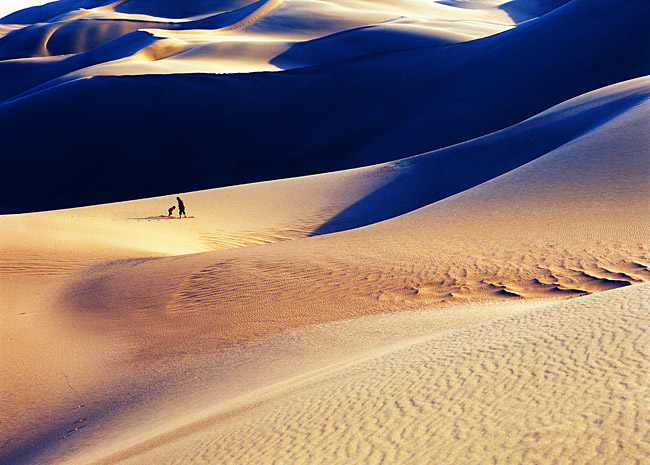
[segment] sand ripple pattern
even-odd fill
[[[247,411],[236,413],[180,445],[172,443],[154,453],[161,463],[272,463],[276,464],[317,463],[424,463],[447,464],[474,463],[519,464],[642,464],[650,454],[650,338],[650,287],[643,285],[548,306],[530,312],[437,335],[402,349],[391,351],[313,379]],[[164,459],[168,446],[180,460]],[[150,457],[137,457],[132,464]]]
[[[131,334],[137,344],[152,344],[166,351],[173,351],[181,334],[182,350],[206,350],[310,325],[393,311],[402,311],[475,302],[544,298],[572,298],[650,281],[650,259],[644,247],[632,245],[617,249],[604,244],[597,250],[552,251],[544,247],[530,248],[520,256],[513,256],[510,249],[494,249],[489,256],[477,257],[461,251],[419,250],[418,255],[411,256],[405,246],[397,258],[380,250],[349,252],[343,243],[336,249],[319,252],[315,246],[304,256],[295,245],[299,240],[188,256],[118,262],[97,268],[69,286],[63,298],[75,318],[89,318],[89,323],[104,331],[109,327]]]
[[[573,253],[567,250],[560,254],[543,249],[530,251],[529,256],[503,258],[497,253],[490,257],[463,257],[459,254],[438,256],[432,254],[413,260],[379,260],[375,257],[360,257],[355,260],[345,259],[333,252],[316,259],[282,258],[280,254],[250,254],[242,259],[228,260],[205,266],[190,274],[179,286],[167,306],[167,312],[188,314],[231,305],[243,308],[263,308],[268,311],[282,301],[294,308],[301,305],[328,306],[344,300],[347,309],[372,306],[376,308],[399,305],[402,309],[434,304],[450,304],[469,301],[527,298],[576,297],[644,282],[650,280],[650,261],[641,246],[637,251],[608,249],[603,256]],[[235,288],[229,284],[234,281],[240,283]]]
[[[8,253],[0,254],[0,277],[9,277],[18,275],[28,277],[66,276],[97,264],[101,260],[94,260],[71,258],[60,256],[55,258],[36,254],[23,254],[19,255]]]

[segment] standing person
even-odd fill
[[[180,197],[177,197],[178,204],[179,210],[179,219],[181,216],[185,216],[187,218],[185,210],[185,206],[183,202]]]
[[[175,206],[171,206],[168,210],[168,217],[171,217],[174,209],[177,207]]]

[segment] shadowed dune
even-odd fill
[[[230,27],[252,15],[268,4],[277,3],[277,0],[259,0],[254,3],[235,10],[196,20],[179,22],[101,18],[89,18],[84,14],[74,18],[61,21],[52,21],[22,28],[7,35],[0,40],[0,60],[5,60],[29,57],[67,55],[87,52],[131,32],[146,29],[164,29],[181,30],[204,29],[221,29]]]
[[[25,24],[53,22],[63,16],[76,12],[96,9],[114,11],[118,13],[164,17],[176,19],[191,18],[196,16],[223,13],[231,11],[249,4],[254,3],[254,0],[200,0],[180,3],[174,0],[160,0],[153,2],[146,0],[61,0],[48,3],[42,6],[33,7],[18,11],[0,19],[0,24]]]
[[[563,146],[578,137],[606,123],[630,109],[646,101],[650,96],[647,77],[642,79],[594,92],[569,101],[521,123],[483,137],[433,152],[395,162],[395,173],[389,182],[352,205],[314,231],[314,235],[323,234],[370,224],[400,215],[440,200],[487,181]]]
[[[647,3],[632,1],[610,12],[605,20],[596,12],[601,6],[576,0],[540,18],[502,34],[449,47],[421,49],[353,60],[327,66],[267,74],[213,76],[201,75],[95,77],[68,82],[0,105],[1,134],[6,150],[12,154],[6,167],[17,175],[3,185],[3,211],[12,212],[104,202],[320,172],[381,162],[440,148],[504,128],[580,93],[648,73],[648,45],[645,38]],[[27,170],[35,153],[50,153],[46,160],[39,160],[48,176],[36,177]],[[192,169],[191,175],[173,167],[181,160]],[[38,137],[30,137],[33,126],[38,128]],[[638,51],[633,55],[623,52],[630,48]]]

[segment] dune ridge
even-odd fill
[[[328,65],[302,68],[280,73],[142,75],[138,76],[82,75],[72,81],[46,83],[43,89],[0,104],[0,120],[5,147],[14,154],[7,167],[26,183],[8,182],[2,187],[4,213],[78,206],[83,202],[98,203],[330,171],[388,161],[441,148],[502,129],[582,93],[648,74],[645,41],[647,2],[627,2],[604,19],[596,11],[604,6],[576,0],[545,15],[499,34],[446,47],[428,47],[361,57]],[[26,170],[34,153],[51,153],[44,171],[57,175],[36,177]],[[183,161],[193,168],[191,175],[167,176],[170,167],[159,159],[177,164],[180,154],[187,154]],[[408,71],[409,83],[406,87],[392,85]],[[39,127],[39,138],[29,137],[30,127]],[[84,154],[91,148],[95,163],[89,164]],[[213,142],[207,154],[202,144],[208,137]],[[65,123],[66,139],[59,138],[61,121]],[[104,109],[92,119],[85,117],[97,108]],[[575,17],[586,18],[569,28]],[[284,126],[275,127],[280,114]],[[639,51],[633,56],[624,51],[632,49]],[[608,61],[607,68],[593,65]],[[250,127],[255,127],[255,137],[250,137]]]

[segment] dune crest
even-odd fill
[[[319,173],[385,162],[439,149],[507,128],[564,101],[591,91],[648,74],[648,50],[644,43],[648,2],[634,0],[610,11],[599,2],[573,1],[518,24],[499,8],[469,9],[422,1],[384,2],[369,10],[364,2],[313,2],[302,0],[281,4],[255,22],[228,32],[220,29],[249,16],[261,3],[240,4],[238,9],[206,10],[207,18],[164,21],[84,18],[29,24],[0,38],[1,75],[0,134],[6,150],[14,154],[6,168],[17,174],[2,186],[2,212],[13,213],[79,206]],[[477,22],[491,26],[475,37],[457,27],[475,28]],[[36,176],[28,168],[38,161],[48,176]],[[193,168],[184,173],[169,166],[181,160]],[[39,137],[30,137],[33,127],[39,127]],[[46,159],[33,159],[39,153],[50,153]]]

